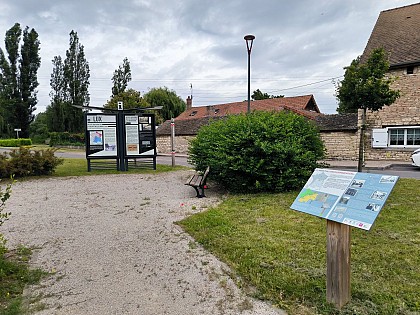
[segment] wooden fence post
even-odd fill
[[[327,219],[327,286],[326,291],[327,301],[335,305],[339,309],[350,301],[351,296],[350,281],[350,226],[333,221]]]

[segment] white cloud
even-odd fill
[[[46,1],[15,0],[0,4],[0,28],[3,35],[15,22],[35,28],[40,35],[42,64],[39,73],[38,109],[42,111],[49,102],[49,80],[52,68],[51,61],[55,55],[65,56],[71,30],[77,31],[91,69],[90,90],[92,105],[103,105],[111,93],[111,79],[113,72],[126,56],[130,60],[133,78],[129,86],[145,93],[149,88],[163,86],[173,89],[184,99],[190,94],[190,83],[193,84],[195,106],[244,100],[247,94],[247,56],[244,35],[250,33],[256,35],[251,60],[252,90],[260,89],[271,94],[284,94],[288,96],[303,94],[313,94],[322,112],[331,113],[335,111],[334,85],[330,79],[344,74],[343,68],[363,51],[380,11],[413,3],[413,0],[388,0],[376,1],[354,0],[287,1],[269,0],[253,1],[249,0],[215,1],[208,0],[196,1],[191,0],[177,1],[162,0],[152,1],[141,0],[121,1],[102,0]],[[2,37],[0,47],[4,47]]]

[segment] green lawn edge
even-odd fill
[[[420,217],[418,209],[420,202],[420,187],[418,179],[400,179],[371,230],[367,231],[351,228],[351,288],[352,300],[340,311],[326,302],[326,220],[291,210],[290,206],[299,192],[272,194],[242,195],[231,195],[219,205],[204,212],[196,214],[177,223],[200,244],[230,266],[238,278],[239,285],[250,290],[255,297],[268,301],[292,314],[372,314],[407,315],[420,314],[420,303],[418,289],[420,285]]]

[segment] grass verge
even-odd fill
[[[240,284],[245,288],[251,288],[254,295],[258,298],[270,301],[290,314],[390,314],[409,315],[420,314],[420,215],[418,209],[420,202],[420,187],[418,179],[400,179],[370,232],[352,228],[351,265],[352,300],[340,312],[326,302],[326,221],[322,219],[294,211],[289,208],[298,192],[276,194],[236,195],[230,197],[220,205],[205,212],[194,215],[178,223],[207,249],[229,265],[239,277]]]
[[[187,168],[182,166],[177,166],[173,167],[169,165],[162,165],[158,164],[156,170],[148,169],[130,169],[126,172],[122,172],[115,170],[93,170],[90,172],[87,171],[87,160],[85,159],[67,158],[69,159],[63,159],[64,163],[58,166],[55,171],[53,176],[63,177],[61,176],[84,176],[88,175],[109,174],[119,174],[126,173],[124,174],[137,173],[159,173],[178,170],[183,169]]]
[[[40,269],[29,269],[29,260],[32,253],[30,249],[20,246],[16,250],[3,252],[0,256],[0,315],[8,315],[23,314],[28,311],[28,306],[24,304],[24,299],[22,296],[24,287],[27,285],[35,284],[48,274]]]

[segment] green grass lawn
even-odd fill
[[[23,288],[27,285],[34,284],[39,282],[41,278],[47,275],[47,273],[39,269],[30,269],[28,261],[32,253],[30,249],[23,247],[18,247],[16,250],[3,252],[3,248],[0,253],[0,314],[5,315],[12,315],[23,314],[31,310],[39,310],[43,308],[43,304],[39,302],[38,297],[30,298],[30,301],[24,301],[22,297]]]
[[[158,173],[178,170],[183,169],[187,168],[182,166],[177,166],[173,167],[169,165],[163,165],[157,164],[156,170],[148,169],[130,169],[126,172],[121,172],[116,170],[93,170],[90,172],[87,171],[87,160],[84,158],[80,159],[72,158],[64,159],[64,163],[58,166],[52,176],[59,176],[57,177],[68,176],[83,176],[90,175],[107,174],[146,173]]]
[[[291,210],[290,206],[299,192],[275,194],[243,195],[232,195],[220,205],[205,212],[194,215],[178,223],[207,249],[229,265],[238,277],[239,284],[260,299],[268,300],[279,307],[287,310],[289,314],[393,314],[407,315],[420,314],[420,181],[411,179],[400,179],[371,230],[367,231],[353,228],[351,232],[351,278],[352,300],[340,312],[326,302],[326,220]]]

